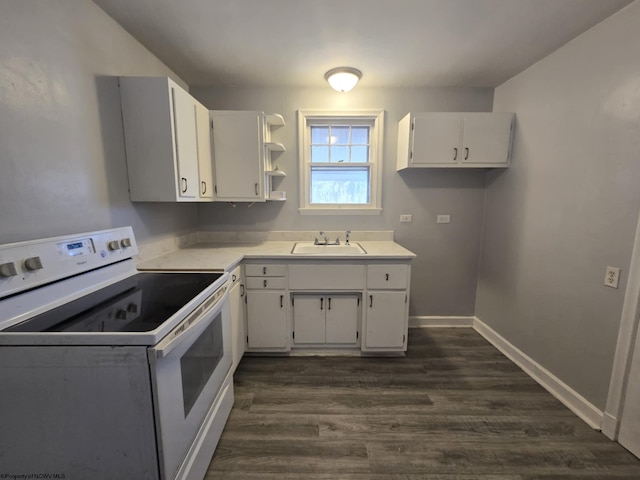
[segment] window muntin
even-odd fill
[[[378,161],[377,157],[381,147],[383,112],[379,111],[333,113],[329,112],[320,114],[299,111],[300,124],[301,180],[301,213],[329,213],[380,214],[380,181]]]

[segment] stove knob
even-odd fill
[[[127,312],[135,314],[138,313],[138,305],[134,303],[130,303],[127,307]]]
[[[17,270],[14,262],[10,262],[8,263],[0,264],[0,277],[11,277],[17,275]]]
[[[119,241],[115,240],[107,243],[107,247],[110,251],[114,251],[119,249],[120,247]]]
[[[131,247],[131,242],[130,238],[125,238],[120,241],[120,244],[123,249],[124,248]]]
[[[43,268],[43,266],[40,257],[35,256],[37,257],[32,257],[25,260],[24,262],[24,266],[26,270],[31,271],[35,271]]]
[[[118,310],[117,310],[115,315],[117,319],[119,319],[123,320],[127,318],[127,313],[124,309],[120,309]]]

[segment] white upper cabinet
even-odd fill
[[[119,77],[130,195],[132,201],[188,202],[201,201],[212,201],[211,194],[206,192],[212,185],[208,118],[202,114],[206,109],[181,87],[167,77]]]
[[[277,192],[279,196],[274,195],[272,189],[274,177],[285,177],[284,173],[273,166],[272,158],[273,152],[285,151],[283,145],[271,141],[271,125],[285,125],[281,115],[266,115],[262,112],[254,111],[209,111],[212,128],[212,143],[215,185],[215,201],[250,201],[283,200],[282,192]]]
[[[460,168],[507,167],[509,163],[512,132],[514,117],[513,113],[438,113],[410,113],[399,122],[397,170],[409,168],[441,168],[445,167]]]

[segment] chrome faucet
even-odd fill
[[[319,242],[317,238],[315,238],[314,245],[328,245],[329,243],[328,236],[322,231],[320,231],[319,234],[323,237],[324,241],[323,242]]]
[[[349,245],[350,243],[350,237],[351,231],[349,230],[346,231],[346,236],[345,245]]]

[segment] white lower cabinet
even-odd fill
[[[356,346],[359,338],[358,328],[359,312],[359,295],[330,295],[296,294],[292,296],[293,312],[293,338],[294,346]]]
[[[242,274],[242,267],[239,266],[231,272],[231,277],[232,283],[229,295],[231,315],[232,358],[232,371],[235,371],[245,351],[246,345],[245,310],[245,300],[246,288],[243,281]]]
[[[290,350],[290,343],[291,331],[288,320],[288,304],[286,286],[286,265],[280,264],[246,263],[245,268],[245,278],[247,286],[246,300],[247,314],[247,349],[251,351],[272,352],[281,352]]]
[[[367,299],[366,329],[364,339],[364,349],[404,349],[406,343],[407,323],[407,295],[405,291],[369,291]]]
[[[258,290],[247,290],[247,346],[249,350],[274,351],[283,351],[289,349],[289,337],[284,292],[280,291]]]
[[[246,289],[246,350],[252,353],[289,352],[292,348],[299,352],[306,350],[346,350],[388,354],[406,351],[408,320],[408,300],[410,280],[410,264],[397,261],[377,260],[362,261],[318,260],[261,263],[249,260],[244,267]]]

